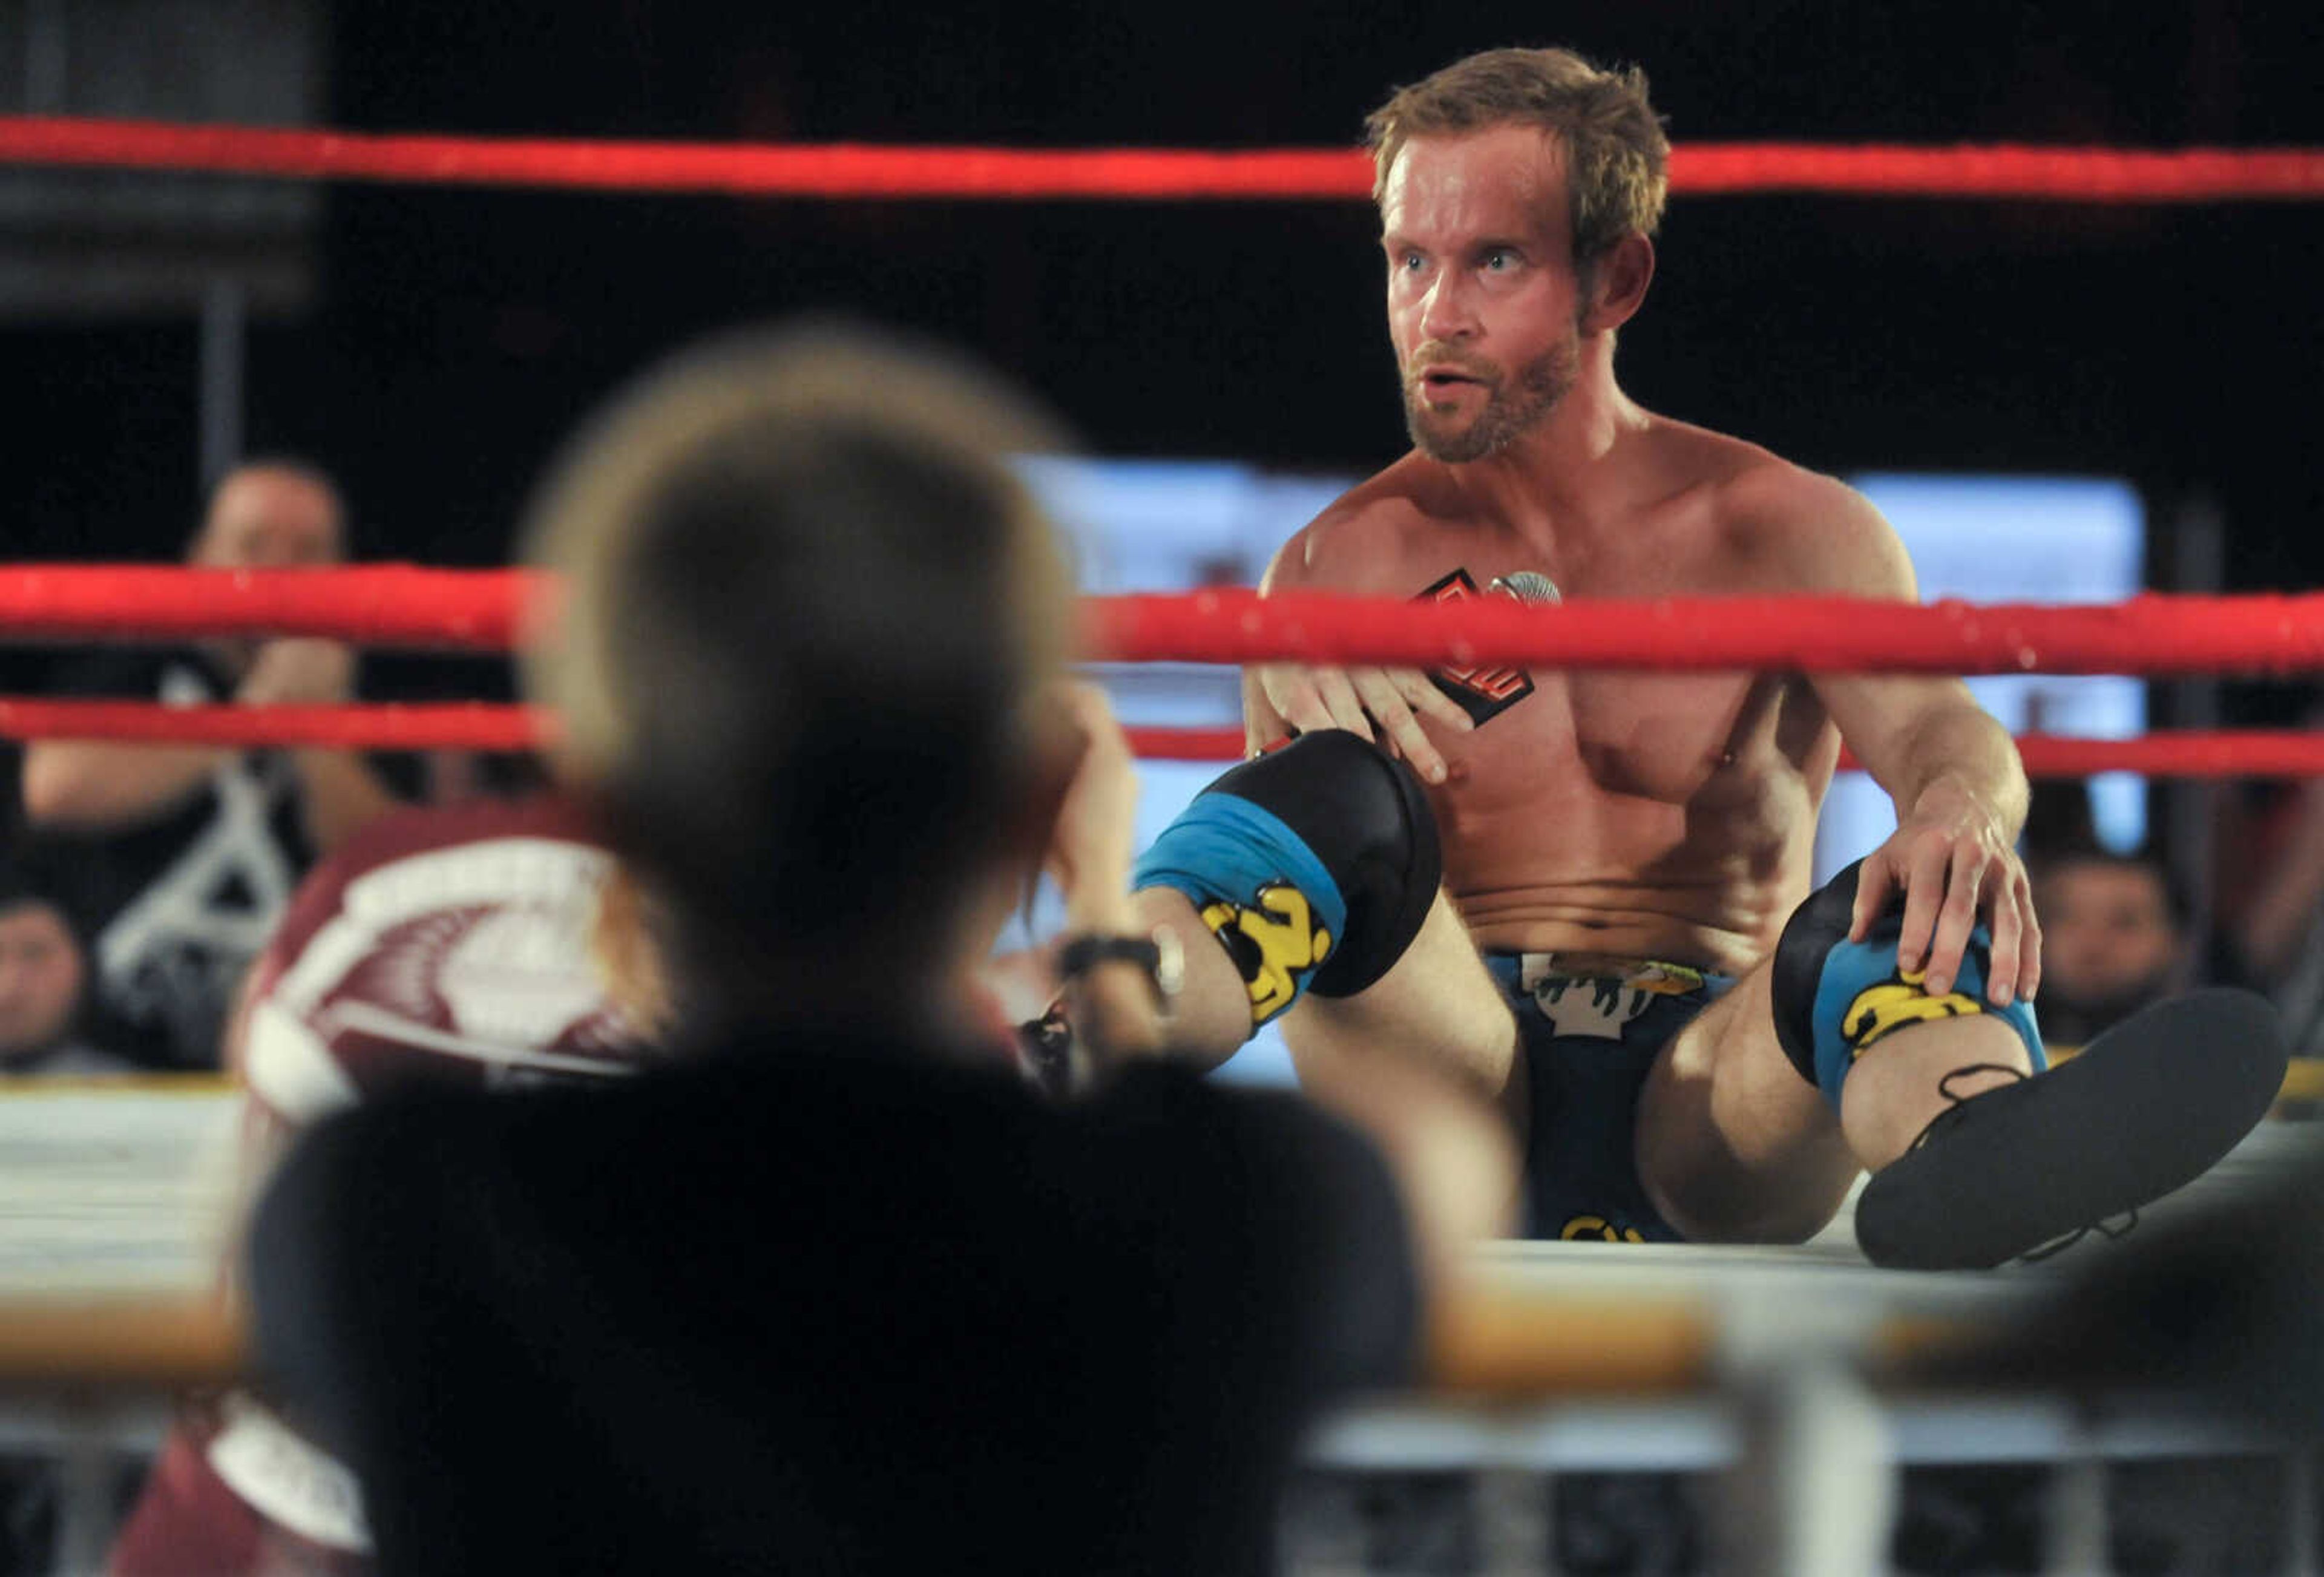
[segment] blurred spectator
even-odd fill
[[[0,1074],[106,1074],[133,1071],[134,1064],[92,1046],[83,1037],[88,973],[82,945],[57,904],[12,873],[0,872]]]
[[[159,1066],[217,1066],[218,1035],[233,986],[260,948],[304,867],[394,802],[358,754],[327,751],[253,752],[213,746],[46,740],[25,750],[21,792],[26,822],[55,841],[59,900],[92,945],[97,1007],[122,1049]],[[72,694],[155,696],[165,704],[340,702],[351,697],[355,659],[347,646],[327,641],[215,641],[180,650],[126,650],[92,659],[69,672],[59,687]],[[187,558],[198,567],[285,567],[337,563],[346,555],[345,509],[329,478],[304,462],[266,459],[239,466],[217,485]]]
[[[2036,910],[2043,927],[2043,965],[2038,1008],[2045,1039],[2056,1046],[2080,1047],[2135,1010],[2188,986],[2187,913],[2169,876],[2157,860],[2144,853],[2124,855],[2089,845],[2038,861],[2035,880]]]
[[[540,671],[563,720],[560,771],[597,811],[656,905],[691,1057],[612,1089],[383,1102],[318,1126],[291,1155],[254,1214],[249,1262],[254,1350],[285,1410],[358,1471],[383,1571],[1257,1572],[1272,1566],[1276,1497],[1314,1410],[1348,1388],[1394,1382],[1416,1355],[1427,1277],[1499,1220],[1515,1176],[1494,1125],[1388,1062],[1368,1100],[1380,1149],[1297,1099],[1222,1092],[1168,1059],[1135,1060],[1072,1108],[1046,1105],[1014,1074],[981,968],[1030,870],[1047,864],[1076,931],[1100,944],[1064,985],[1075,1031],[1102,1055],[1159,1047],[1176,974],[1136,924],[1127,889],[1136,793],[1127,743],[1097,691],[1058,685],[1071,608],[1049,530],[999,455],[1053,445],[1013,394],[981,375],[873,340],[802,335],[697,354],[591,425],[542,497],[543,557],[566,573],[562,639]]]
[[[2282,798],[2274,815],[2257,821],[2246,837],[2233,840],[2232,853],[2244,853],[2253,863],[2233,885],[2236,902],[2225,919],[2226,962],[2244,982],[2266,992],[2279,1007],[2294,1055],[2324,1055],[2324,782],[2310,782]]]
[[[511,801],[479,794],[456,805],[407,808],[381,818],[310,872],[259,960],[228,1041],[247,1092],[242,1180],[254,1191],[283,1143],[305,1126],[346,1106],[426,1088],[495,1088],[617,1079],[652,1057],[658,988],[632,889],[574,807],[546,797]],[[361,1497],[351,1472],[257,1397],[240,1389],[185,1403],[108,1563],[110,1577],[170,1577],[170,1573],[349,1572],[368,1569],[369,1544]]]

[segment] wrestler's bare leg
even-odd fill
[[[1451,1253],[1477,1240],[1517,1231],[1521,1212],[1523,1072],[1514,1019],[1441,890],[1410,946],[1381,979],[1351,999],[1305,998],[1284,1019],[1285,1034],[1306,1095],[1366,1130],[1400,1178],[1424,1254],[1438,1259],[1437,1276],[1452,1275]],[[1232,1054],[1250,1034],[1250,997],[1240,974],[1183,894],[1168,888],[1141,890],[1133,899],[1141,924],[1172,927],[1185,952],[1185,972],[1169,1034],[1174,1053],[1211,1067]]]
[[[1304,1086],[1314,1092],[1363,1080],[1388,1057],[1420,1061],[1507,1115],[1518,1143],[1525,1138],[1525,1090],[1516,1021],[1447,898],[1439,891],[1412,944],[1379,980],[1351,998],[1323,998],[1309,992],[1283,1019],[1284,1037]],[[1139,890],[1134,899],[1141,924],[1168,926],[1178,934],[1187,963],[1170,1036],[1175,1049],[1205,1066],[1223,1062],[1250,1035],[1250,1001],[1242,978],[1185,897],[1170,888]]]
[[[1769,997],[1771,971],[1763,962],[1669,1043],[1656,1060],[1639,1101],[1635,1140],[1641,1181],[1664,1217],[1688,1239],[1714,1241],[1797,1241],[1831,1222],[1858,1170],[1882,1167],[1905,1151],[1931,1120],[1954,1102],[2011,1077],[1999,1073],[1968,1074],[1952,1080],[1950,1096],[1939,1087],[1954,1070],[1988,1064],[2030,1073],[2030,1060],[2014,1028],[1999,1017],[1964,1018],[1916,1025],[1886,1037],[1857,1064],[1843,1089],[1838,1119],[1820,1091],[1802,1077],[1778,1041]]]

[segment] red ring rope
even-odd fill
[[[0,739],[78,739],[226,745],[393,750],[459,749],[493,752],[529,752],[549,742],[554,729],[551,716],[536,709],[487,703],[173,706],[149,701],[42,699],[0,696]]]
[[[1829,596],[1583,600],[1544,608],[1491,596],[1439,604],[1398,598],[1210,590],[1084,599],[1088,653],[1097,659],[1240,663],[1280,659],[1381,662],[1428,667],[1521,663],[1539,667],[1951,673],[2280,674],[2324,669],[2324,594],[2200,596],[2144,595],[2116,604],[1916,604]],[[257,635],[333,636],[378,645],[506,650],[518,632],[522,596],[548,584],[526,571],[423,569],[407,566],[230,571],[155,567],[0,567],[0,638],[124,640]]]
[[[0,161],[26,165],[189,171],[302,180],[824,198],[1022,199],[1363,199],[1370,190],[1370,160],[1351,148],[1283,148],[1239,151],[701,143],[365,134],[325,130],[62,117],[0,116]],[[2013,145],[1931,147],[1761,143],[1676,146],[1669,167],[1673,192],[1701,195],[1777,191],[2120,204],[2313,199],[2324,196],[2324,151],[2303,148],[2146,150]]]
[[[553,737],[554,716],[538,708],[483,703],[176,707],[143,701],[54,700],[0,697],[0,737],[22,740],[63,738],[227,745],[401,750],[452,749],[515,752],[538,748]],[[2190,779],[2324,776],[2324,733],[2162,732],[2136,739],[2110,740],[2028,734],[2016,741],[2028,774],[2036,777],[2082,777],[2109,770]],[[1240,758],[1245,746],[1240,728],[1130,727],[1126,732],[1138,756],[1155,761],[1224,761]]]
[[[1096,655],[1133,661],[1188,660],[1240,664],[1285,659],[1462,667],[1488,664],[1671,670],[1727,669],[1830,672],[2191,674],[2224,671],[2279,674],[2324,668],[2324,595],[2140,596],[2122,604],[2089,605],[1910,604],[1838,597],[1590,599],[1540,608],[1494,596],[1432,604],[1390,598],[1222,590],[1088,599],[1089,648]]]
[[[2180,779],[2324,777],[2324,733],[2255,731],[2163,731],[2132,739],[2100,739],[2041,734],[2020,734],[2015,741],[2029,777],[2077,778],[2117,771]],[[1192,728],[1132,727],[1127,730],[1133,750],[1142,759],[1157,761],[1219,761],[1239,759],[1244,752],[1244,734],[1239,727]],[[1854,759],[1843,754],[1840,770],[1858,770]]]
[[[182,640],[237,635],[324,636],[382,646],[506,650],[517,637],[522,597],[536,580],[524,571],[433,569],[403,565],[268,569],[200,569],[163,566],[55,565],[0,567],[0,638],[86,640]]]

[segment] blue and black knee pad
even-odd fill
[[[1352,732],[1313,732],[1229,770],[1198,795],[1137,862],[1132,881],[1137,888],[1169,887],[1185,895],[1233,960],[1249,990],[1253,1030],[1288,1010],[1307,989],[1327,998],[1350,996],[1375,983],[1411,945],[1435,896],[1443,870],[1437,829],[1424,790],[1410,770]]]
[[[1778,1038],[1794,1065],[1838,1112],[1844,1083],[1857,1058],[1899,1028],[1945,1018],[1993,1014],[2006,1019],[2026,1047],[2036,1073],[2048,1066],[2034,1008],[2021,997],[1998,1009],[1986,1000],[1992,938],[1983,922],[1974,927],[1951,991],[1932,995],[1923,986],[1923,971],[1904,971],[1897,959],[1904,900],[1895,896],[1861,943],[1849,940],[1861,861],[1848,866],[1801,904],[1785,927],[1772,962],[1771,997]]]

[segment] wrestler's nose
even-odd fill
[[[1474,337],[1478,325],[1457,269],[1440,270],[1423,300],[1420,322],[1424,340],[1456,341]]]

